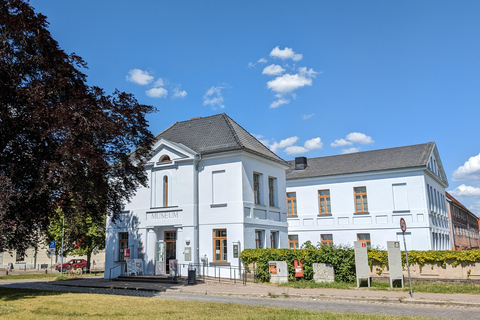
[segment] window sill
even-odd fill
[[[326,214],[318,214],[317,217],[332,217],[332,214],[330,213]]]
[[[354,215],[368,215],[371,213],[367,212],[355,212]]]
[[[394,210],[393,213],[397,214],[398,213],[410,213],[410,210]]]
[[[270,206],[270,209],[281,210],[281,208],[276,206]]]
[[[178,206],[168,206],[164,207],[152,207],[149,209],[153,210],[164,209],[169,209],[178,208]]]
[[[263,204],[260,204],[254,203],[254,205],[256,208],[260,208],[265,209],[267,208],[267,206]]]
[[[298,218],[298,215],[287,215],[287,218]]]
[[[227,207],[227,203],[222,203],[220,204],[211,204],[210,207],[212,208],[223,207]]]

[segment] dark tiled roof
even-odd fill
[[[295,161],[288,161],[290,169],[287,170],[287,180],[292,179],[348,174],[408,168],[425,167],[428,163],[430,155],[436,144],[433,141],[428,143],[408,146],[354,153],[332,156],[313,158],[307,159],[307,168],[303,170],[294,170],[295,166]]]
[[[275,154],[224,113],[207,117],[195,118],[185,121],[177,122],[155,137],[158,139],[162,138],[174,142],[182,144],[200,154],[207,154],[238,150],[244,150],[258,155],[282,164],[287,165],[286,162]]]

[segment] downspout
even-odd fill
[[[200,154],[195,154],[194,165],[195,170],[194,179],[194,229],[195,247],[196,245],[195,252],[195,261],[194,261],[196,265],[200,265],[199,242],[199,185],[199,164],[202,159]]]

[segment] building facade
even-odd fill
[[[214,115],[176,123],[158,135],[147,168],[149,179],[147,188],[139,188],[131,203],[127,203],[118,221],[107,220],[106,259],[106,277],[113,277],[122,272],[126,257],[142,260],[144,274],[160,275],[168,273],[170,260],[175,259],[180,264],[201,264],[208,267],[225,266],[239,267],[240,261],[238,255],[244,248],[284,248],[288,247],[285,189],[285,171],[288,167],[287,163],[272,152],[225,114]]]
[[[407,250],[450,250],[449,228],[445,194],[445,189],[448,184],[436,145],[432,142],[424,144],[325,157],[307,159],[303,157],[297,158],[289,163],[290,167],[287,171],[287,211],[289,239],[289,248],[295,248],[307,241],[313,243],[351,245],[358,240],[367,242],[368,246],[386,248],[386,241],[400,241],[403,249],[403,235],[400,229],[400,219],[404,218],[407,225],[405,235]]]
[[[450,217],[450,223],[452,238],[452,250],[476,250],[480,249],[479,226],[477,216],[460,203],[460,202],[447,192],[446,195]]]

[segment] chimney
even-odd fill
[[[307,158],[305,157],[296,157],[295,160],[295,170],[304,170],[307,166]]]

